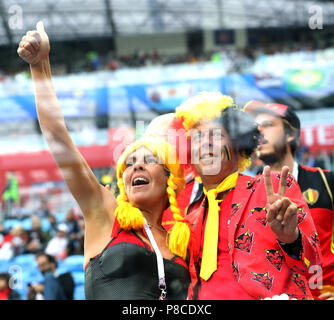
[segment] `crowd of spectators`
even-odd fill
[[[132,54],[122,55],[117,55],[111,52],[107,54],[102,54],[95,51],[88,52],[85,56],[75,62],[71,61],[66,62],[54,66],[54,72],[57,74],[63,74],[104,70],[111,70],[113,71],[125,68],[137,68],[153,66],[161,66],[175,64],[192,64],[202,62],[223,62],[225,67],[227,67],[227,73],[238,73],[247,72],[249,67],[256,62],[257,59],[279,53],[309,52],[317,50],[321,50],[332,47],[332,43],[317,42],[313,41],[290,41],[292,42],[273,43],[264,45],[248,46],[243,49],[236,48],[229,46],[222,46],[220,50],[212,50],[193,52],[189,52],[182,54],[161,54],[156,50],[152,52],[146,52],[142,50],[138,50]]]
[[[59,221],[55,215],[51,213],[41,218],[36,214],[31,215],[30,218],[26,218],[19,220],[12,214],[11,219],[7,219],[0,226],[0,260],[10,260],[21,254],[27,254],[45,252],[61,260],[70,255],[76,255],[83,254],[84,225],[83,216],[72,209],[66,213],[65,219]],[[11,221],[16,223],[11,226]],[[42,221],[44,222],[42,228]]]
[[[332,41],[327,38],[315,40],[306,38],[298,41],[294,39],[274,42],[269,41],[263,44],[249,45],[245,48],[241,49],[227,45],[221,45],[219,50],[203,50],[191,51],[181,54],[162,54],[157,49],[150,52],[139,49],[132,53],[119,55],[112,51],[104,53],[93,50],[82,53],[81,57],[76,55],[73,59],[67,57],[64,61],[53,61],[53,73],[56,75],[104,70],[116,70],[126,68],[135,68],[176,64],[185,63],[193,63],[213,61],[213,62],[222,61],[227,69],[227,73],[241,72],[245,72],[249,66],[256,62],[256,60],[264,56],[280,53],[309,52],[333,47]],[[18,63],[10,65],[4,65],[0,71],[0,82],[8,75],[13,75],[22,72],[22,65]]]
[[[28,217],[27,215],[15,215],[15,211],[0,224],[0,264],[8,266],[16,264],[15,259],[21,256],[35,256],[36,259],[28,269],[43,272],[38,261],[41,254],[46,256],[56,264],[65,260],[71,256],[83,256],[84,244],[84,234],[85,224],[81,212],[75,208],[68,210],[65,214],[59,216],[47,208],[42,199],[41,209],[33,213]],[[40,299],[39,296],[46,300],[61,299],[52,295],[53,290],[49,289],[49,282],[52,288],[58,283],[57,277],[52,273],[45,275],[43,281],[39,278],[30,277],[24,280],[34,283],[34,286],[30,285],[27,289],[20,293],[16,291],[14,286],[10,282],[10,266],[7,271],[2,268],[0,275],[0,300],[32,299],[32,288],[39,294],[35,295],[33,299]]]
[[[8,268],[0,268],[0,300],[7,300],[28,299],[32,300],[47,299],[69,299],[68,295],[73,295],[73,277],[67,272],[57,275],[57,269],[58,263],[65,262],[70,257],[83,257],[84,251],[84,241],[85,223],[80,209],[73,202],[73,207],[60,213],[60,208],[54,209],[52,202],[52,194],[47,197],[40,194],[38,208],[32,209],[31,201],[21,199],[13,203],[0,224],[0,266],[5,264],[9,266],[16,263],[16,258],[26,256],[34,256],[34,265],[35,271],[39,270],[45,280],[33,283],[37,280],[32,277],[28,279],[29,283],[28,288],[21,294],[13,289],[13,285]],[[94,171],[100,182],[117,196],[117,186],[115,178],[115,171],[113,167],[96,169]],[[79,265],[80,284],[82,288],[83,265]],[[65,287],[65,295],[61,291],[59,281]],[[66,292],[66,287],[70,285],[70,293]],[[10,177],[15,177],[13,172]],[[36,207],[36,199],[34,201]]]

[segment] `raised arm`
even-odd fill
[[[70,191],[78,203],[84,215],[86,226],[94,232],[100,227],[106,230],[112,228],[114,216],[113,213],[116,206],[116,202],[114,197],[107,189],[100,185],[87,163],[74,144],[67,130],[64,119],[52,82],[52,78],[49,58],[50,44],[42,22],[38,22],[34,31],[28,31],[26,35],[22,38],[17,51],[20,57],[29,64],[34,85],[37,113],[40,126],[53,157],[59,168]]]

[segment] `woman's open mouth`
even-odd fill
[[[135,177],[132,181],[132,186],[140,186],[147,185],[149,184],[149,180],[145,177],[141,176],[139,176]]]

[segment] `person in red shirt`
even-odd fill
[[[317,231],[323,257],[322,276],[322,280],[323,284],[322,288],[317,285],[311,286],[312,292],[315,298],[320,299],[329,299],[334,300],[334,211],[333,203],[334,185],[334,173],[318,168],[314,168],[298,164],[295,159],[295,154],[299,144],[300,126],[300,121],[298,117],[291,107],[284,105],[274,103],[270,104],[265,104],[258,101],[251,101],[245,106],[244,110],[255,115],[255,120],[261,133],[263,138],[257,150],[258,157],[262,160],[264,164],[270,165],[273,169],[279,171],[285,165],[287,165],[300,186],[302,194],[310,209]]]
[[[192,233],[189,244],[191,283],[188,294],[189,299],[262,299],[285,293],[291,298],[300,299],[312,299],[306,276],[309,267],[313,265],[321,265],[321,254],[315,226],[299,188],[292,176],[288,174],[288,167],[284,167],[280,174],[270,172],[270,167],[265,168],[264,175],[255,178],[241,174],[250,163],[250,156],[256,147],[259,135],[256,125],[251,116],[233,105],[232,98],[215,92],[203,92],[187,100],[175,110],[176,117],[181,120],[191,144],[191,162],[202,183],[203,191],[198,193],[194,200],[187,208],[187,219],[191,225]]]
[[[0,273],[0,300],[20,300],[21,298],[19,293],[10,286],[10,275],[7,273]]]

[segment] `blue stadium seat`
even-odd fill
[[[29,277],[31,281],[29,282],[34,283],[39,283],[44,281],[44,277],[37,267],[35,268],[33,268],[29,270]]]
[[[61,268],[66,270],[70,272],[74,272],[78,271],[83,272],[84,270],[83,271],[84,256],[82,255],[72,255],[74,256],[69,256],[63,260],[63,261],[61,264]]]
[[[74,290],[74,300],[86,300],[84,290],[84,285],[77,285]]]
[[[41,227],[44,232],[46,232],[50,230],[50,223],[48,219],[49,218],[42,218],[41,221]]]
[[[27,218],[22,221],[22,225],[25,230],[31,230],[32,226],[32,223],[30,218]]]
[[[55,216],[57,223],[59,223],[64,221],[66,216],[66,212],[57,212],[55,215]]]
[[[83,285],[84,283],[85,278],[85,274],[82,270],[81,272],[79,271],[74,271],[76,272],[71,272],[73,278],[76,286],[79,285]]]
[[[22,225],[22,221],[18,219],[8,219],[10,220],[6,220],[3,222],[3,226],[5,230],[10,230],[14,227],[18,225]]]
[[[35,254],[22,254],[12,259],[11,263],[13,264],[11,265],[17,265],[21,267],[22,268],[29,268],[27,269],[33,268],[37,268],[37,263],[35,258]]]
[[[4,272],[8,272],[10,267],[12,264],[12,263],[6,260],[0,260],[0,273]]]

